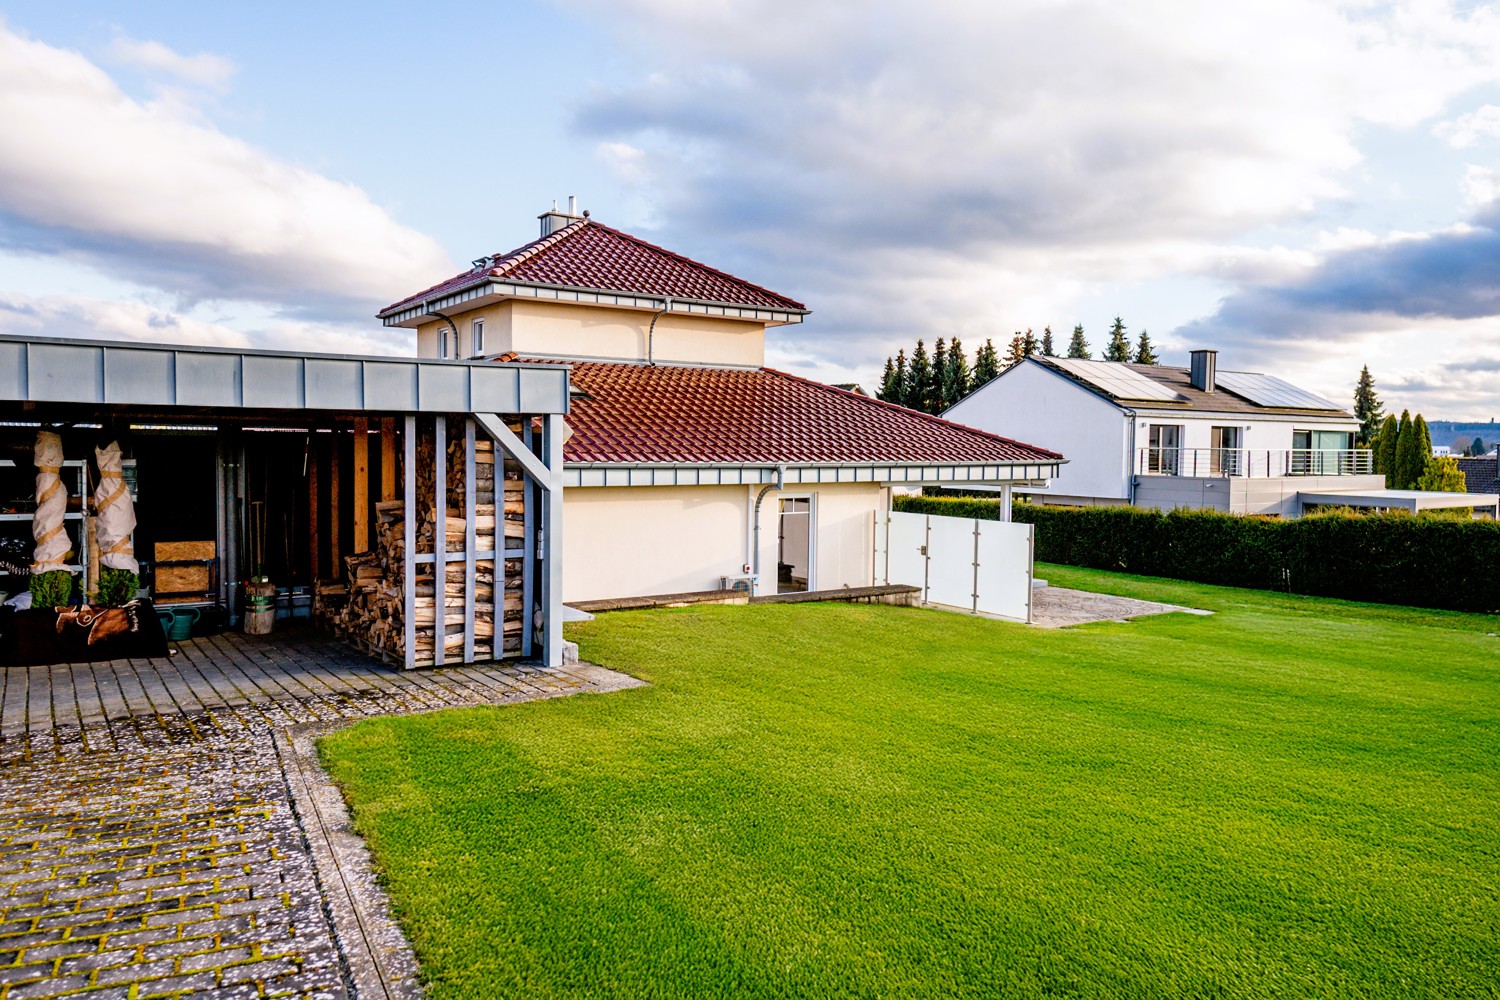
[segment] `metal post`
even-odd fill
[[[403,593],[404,665],[408,670],[415,666],[416,521],[418,515],[416,496],[416,448],[417,428],[415,415],[406,415],[404,423],[403,443],[404,457],[403,496],[404,508]]]
[[[445,664],[446,630],[446,586],[447,564],[446,529],[447,484],[446,451],[446,417],[440,414],[434,417],[434,501],[435,505],[434,560],[434,665]]]
[[[464,608],[464,663],[474,662],[475,657],[476,577],[477,518],[476,489],[475,421],[470,417],[464,421],[465,479],[464,509],[466,516],[466,525],[464,553],[465,589]],[[503,503],[496,505],[495,535],[503,538]],[[493,608],[496,603],[492,584],[492,621],[496,618]]]
[[[972,582],[972,591],[971,595],[972,601],[971,611],[977,614],[979,597],[979,580],[980,564],[979,557],[981,524],[976,518],[973,523],[973,535],[974,541],[973,545],[972,566],[973,573]]]
[[[543,445],[550,482],[546,484],[546,511],[542,522],[544,527],[542,561],[545,576],[544,593],[544,635],[543,662],[546,667],[561,667],[562,655],[563,500],[563,473],[564,423],[561,414],[548,414],[544,419]]]
[[[540,485],[534,482],[523,470],[521,481],[523,508],[522,610],[523,619],[521,656],[526,660],[533,656],[533,630],[530,619],[535,601],[535,576],[537,509],[542,493]],[[530,417],[522,417],[522,435],[523,446],[534,451],[535,431]]]

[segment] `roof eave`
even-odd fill
[[[384,326],[416,327],[436,312],[447,312],[459,307],[473,308],[482,299],[527,299],[656,311],[669,304],[671,313],[698,315],[776,325],[798,324],[811,309],[777,308],[575,286],[507,280],[486,275],[449,291],[416,301],[408,300],[376,313]]]
[[[773,484],[794,485],[841,484],[899,485],[956,485],[968,483],[1041,483],[1056,476],[1067,458],[996,462],[915,463],[905,462],[833,463],[689,463],[647,462],[639,463],[565,462],[564,485],[568,487],[621,486],[724,486]]]

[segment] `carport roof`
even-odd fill
[[[1312,504],[1412,510],[1486,507],[1495,509],[1500,503],[1500,494],[1454,493],[1431,491],[1391,489],[1353,490],[1333,492],[1299,492],[1299,501],[1304,504]]]
[[[427,412],[566,413],[568,408],[568,367],[326,354],[0,335],[0,401],[213,410],[311,411],[409,413]]]

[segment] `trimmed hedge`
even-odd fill
[[[1289,520],[1194,510],[1164,511],[1130,507],[1079,508],[1018,503],[1013,508],[1014,520],[1036,525],[1035,556],[1042,561],[1208,583],[1374,602],[1475,612],[1500,612],[1500,522],[1394,514],[1356,515],[1338,512],[1315,514]],[[998,520],[999,502],[971,497],[896,497],[897,511]]]

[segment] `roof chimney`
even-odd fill
[[[577,213],[577,200],[576,196],[569,195],[567,212],[558,211],[556,199],[553,201],[552,208],[538,216],[540,223],[540,236],[544,238],[573,223],[579,221],[584,217]]]
[[[1215,388],[1216,364],[1216,350],[1208,349],[1198,349],[1190,352],[1190,384],[1198,390],[1209,393],[1213,392]]]

